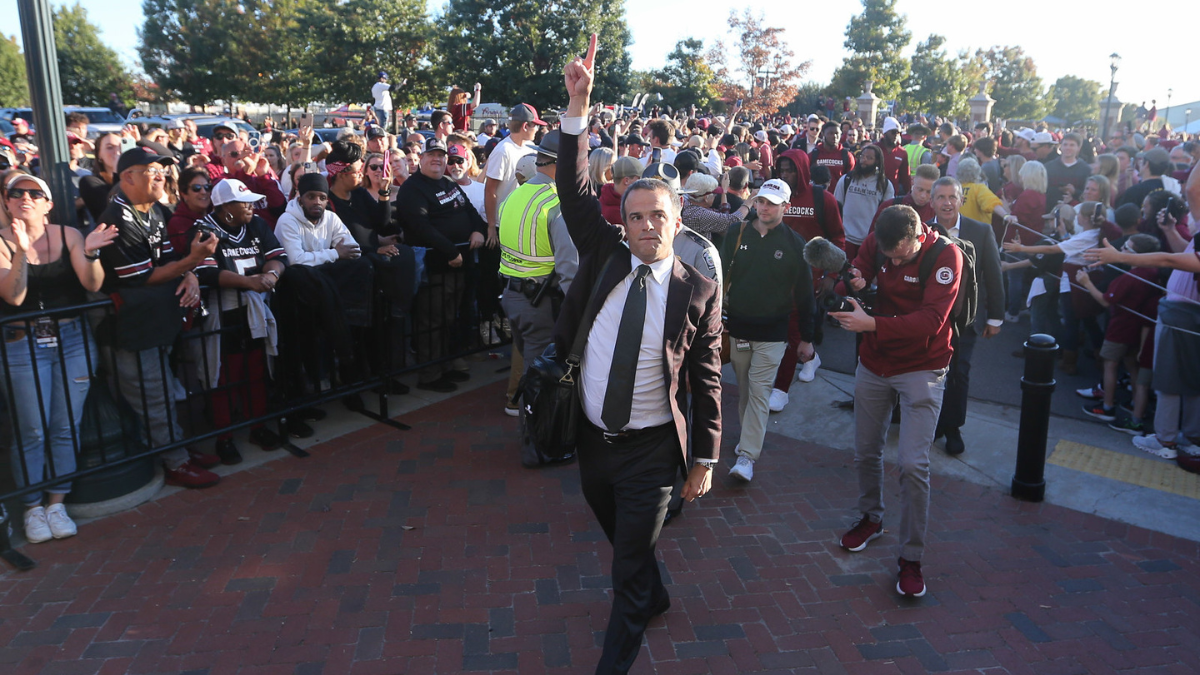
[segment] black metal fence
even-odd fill
[[[0,456],[0,556],[22,570],[35,563],[11,548],[11,521],[21,519],[18,503],[40,501],[44,492],[71,490],[67,502],[97,502],[129,491],[127,485],[146,485],[154,476],[154,456],[168,464],[186,461],[189,449],[213,452],[200,444],[248,427],[273,429],[280,446],[299,458],[309,454],[289,441],[307,410],[337,400],[353,411],[403,431],[411,427],[390,418],[389,397],[407,390],[395,377],[417,371],[425,381],[469,355],[507,343],[509,337],[498,330],[482,335],[479,318],[493,306],[477,300],[478,268],[413,273],[413,265],[402,266],[412,283],[389,283],[371,272],[371,264],[352,267],[366,277],[326,275],[314,267],[288,266],[274,291],[257,295],[228,288],[203,288],[203,307],[162,316],[147,316],[144,304],[118,296],[75,306],[0,316],[0,394],[3,398],[3,435],[9,451]],[[363,405],[362,395],[376,398],[377,412]],[[5,502],[14,507],[9,522],[2,522]]]

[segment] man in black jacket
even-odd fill
[[[1005,301],[1003,277],[1000,268],[1000,258],[991,226],[959,215],[963,196],[961,183],[951,177],[944,177],[935,182],[931,199],[935,212],[935,220],[929,225],[943,233],[971,242],[976,252],[976,273],[979,285],[986,297],[986,323],[983,333],[984,338],[991,338],[999,333],[1004,321]],[[952,336],[953,355],[948,373],[939,420],[935,432],[935,438],[945,435],[945,449],[948,454],[959,455],[966,449],[959,429],[965,423],[969,384],[970,361],[977,338],[976,327],[970,326],[963,334]]]
[[[578,272],[565,297],[554,333],[558,354],[569,354],[581,325],[590,327],[581,357],[580,388],[583,410],[577,445],[583,494],[613,547],[612,577],[614,600],[597,673],[627,673],[637,656],[648,621],[671,607],[655,557],[655,547],[677,474],[688,471],[682,497],[689,502],[708,492],[720,445],[720,294],[718,284],[673,257],[672,243],[682,226],[678,196],[661,180],[645,179],[633,183],[623,194],[622,213],[629,244],[623,244],[622,228],[606,223],[588,178],[587,111],[590,107],[596,39],[593,33],[587,55],[568,63],[563,74],[571,100],[562,123],[556,180],[562,215],[580,256]],[[696,464],[686,468],[689,427]]]
[[[463,268],[473,260],[469,250],[478,248],[483,244],[486,225],[459,186],[445,175],[447,150],[441,140],[429,139],[421,156],[419,172],[404,182],[397,195],[397,215],[409,245],[427,247],[424,259],[428,280],[417,292],[414,304],[415,341],[418,361],[429,364],[418,372],[418,388],[440,392],[450,392],[457,389],[456,382],[467,381],[466,364],[461,359],[440,363],[431,363],[446,355],[455,328],[457,309],[461,304],[466,281]]]

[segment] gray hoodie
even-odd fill
[[[316,266],[337,261],[339,257],[338,252],[333,246],[339,241],[353,244],[355,240],[348,229],[333,211],[325,210],[319,223],[313,224],[306,218],[298,199],[292,199],[288,204],[284,214],[279,218],[275,230],[276,236],[285,249],[289,264]]]

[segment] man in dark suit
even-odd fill
[[[642,179],[629,186],[622,197],[624,230],[605,221],[588,179],[587,112],[590,106],[596,38],[593,33],[587,55],[568,63],[563,74],[571,101],[561,127],[557,182],[562,216],[580,255],[577,275],[565,297],[554,332],[558,353],[568,354],[581,324],[591,326],[582,356],[580,386],[584,416],[577,443],[583,493],[613,547],[612,578],[614,600],[597,673],[626,673],[636,658],[648,620],[668,610],[670,602],[655,559],[655,549],[676,475],[687,472],[682,498],[690,502],[708,492],[720,445],[720,294],[718,284],[673,257],[673,240],[682,226],[678,195],[662,180]],[[687,469],[689,388],[691,396],[691,438],[695,464]]]
[[[953,177],[944,177],[934,183],[931,200],[935,213],[931,226],[942,234],[948,234],[973,243],[976,255],[976,274],[980,291],[986,295],[986,324],[982,334],[986,338],[991,338],[999,333],[1004,321],[1005,301],[1003,277],[1000,268],[1000,259],[992,228],[984,223],[961,216],[959,212],[963,201],[962,185]],[[952,337],[953,355],[946,383],[942,407],[934,438],[945,436],[945,451],[951,455],[961,454],[966,448],[959,429],[965,423],[969,384],[970,361],[978,334],[972,325],[963,334]]]

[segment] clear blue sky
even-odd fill
[[[1173,38],[1143,38],[1147,26],[1169,34],[1170,17],[1193,24],[1200,15],[1193,0],[1163,0],[1153,5],[1154,21],[1121,22],[1106,3],[1091,6],[1064,0],[1012,0],[1002,3],[951,4],[900,0],[897,7],[907,15],[914,45],[933,31],[943,34],[951,51],[996,45],[1020,45],[1035,60],[1040,74],[1048,85],[1061,75],[1073,74],[1107,84],[1109,80],[1109,54],[1116,50],[1123,56],[1118,76],[1118,99],[1135,102],[1157,99],[1160,110],[1166,107],[1167,89],[1174,87],[1173,106],[1200,100],[1200,79],[1188,75],[1195,43],[1178,34]],[[732,51],[724,23],[730,8],[746,5],[708,0],[659,0],[627,3],[626,14],[635,41],[631,49],[635,69],[659,68],[677,41],[689,37],[703,38],[707,43],[722,37]],[[826,82],[842,58],[845,26],[862,5],[851,0],[820,3],[760,2],[750,5],[764,14],[767,23],[786,29],[785,37],[800,60],[812,60],[810,78]],[[136,67],[137,29],[142,21],[140,0],[79,0],[101,30],[103,39]],[[19,22],[15,0],[0,0],[0,30],[19,36]],[[430,7],[440,8],[444,0],[430,0]]]

